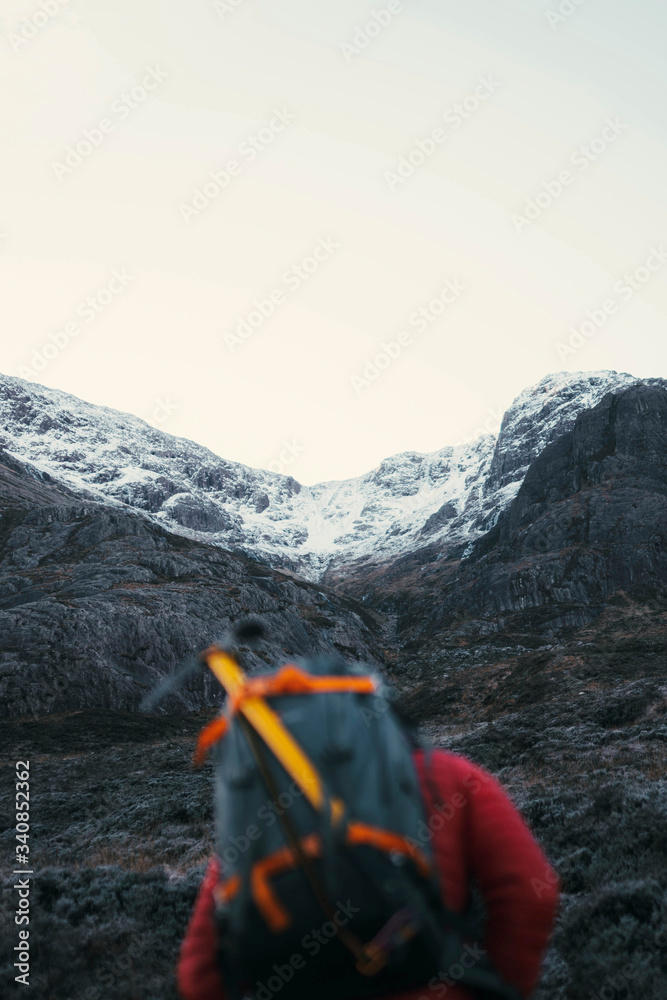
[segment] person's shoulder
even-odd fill
[[[480,782],[493,781],[492,776],[486,771],[464,756],[446,750],[433,748],[426,752],[422,750],[416,751],[414,756],[419,770],[429,769],[439,779],[445,779],[450,783],[459,784],[464,782],[469,783],[474,780]]]

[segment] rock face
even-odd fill
[[[579,415],[572,429],[546,448],[530,467],[517,496],[497,524],[475,547],[465,572],[478,576],[483,567],[504,567],[489,582],[485,596],[479,593],[479,605],[501,610],[549,605],[576,612],[579,623],[590,619],[601,605],[620,590],[641,598],[664,597],[667,592],[667,390],[657,386],[639,385],[605,397],[596,407]]]
[[[473,563],[497,547],[499,553],[521,557],[575,550],[581,561],[580,572],[572,577],[572,565],[559,584],[555,579],[535,591],[530,603],[536,604],[555,597],[558,589],[560,599],[594,606],[619,588],[655,597],[667,584],[667,391],[657,386],[639,385],[605,397],[596,407],[581,414],[572,429],[543,451],[530,467],[517,497],[492,531],[474,547]]]
[[[499,659],[512,647],[526,649],[553,645],[573,631],[603,621],[615,603],[639,602],[650,620],[650,610],[667,607],[667,391],[659,385],[640,384],[605,396],[597,406],[580,414],[570,430],[544,449],[532,463],[517,494],[494,526],[475,544],[465,558],[448,558],[430,546],[360,574],[348,582],[348,591],[385,612],[395,614],[407,671],[418,663],[420,668],[473,655]]]
[[[268,627],[270,655],[261,649],[246,656],[250,667],[262,664],[262,659],[336,650],[345,656],[381,665],[382,655],[368,626],[381,633],[382,617],[346,598],[252,560],[172,533],[131,510],[86,502],[46,481],[38,471],[0,454],[0,631],[3,637],[0,664],[0,710],[6,717],[93,707],[136,709],[142,696],[185,657],[194,655],[246,614],[260,614]],[[164,703],[163,709],[183,711],[219,701],[218,685],[206,673]]]

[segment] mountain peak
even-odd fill
[[[642,381],[628,374],[604,371],[552,373],[518,395],[505,414],[498,437],[485,435],[472,442],[424,454],[410,450],[386,458],[372,471],[356,478],[303,487],[291,477],[226,460],[199,444],[158,430],[136,416],[86,402],[60,391],[0,374],[0,412],[3,426],[2,447],[79,496],[110,505],[132,507],[172,531],[250,554],[313,579],[321,579],[328,570],[371,559],[388,559],[427,543],[443,552],[466,548],[494,523],[516,494],[532,461],[557,437],[570,430],[579,414],[595,405],[608,393]]]

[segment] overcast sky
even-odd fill
[[[554,371],[610,368],[644,377],[667,374],[666,11],[660,0],[314,0],[113,0],[2,0],[2,134],[0,232],[3,370],[134,414],[250,466],[277,468],[307,483],[361,474],[394,452],[433,450],[498,426],[499,414],[522,389]]]

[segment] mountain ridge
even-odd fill
[[[442,551],[468,550],[495,522],[517,493],[529,466],[543,448],[570,427],[578,414],[596,404],[605,393],[631,384],[658,382],[613,372],[553,373],[522,392],[506,411],[498,436],[485,435],[465,445],[449,446],[427,454],[410,451],[391,456],[362,476],[304,487],[292,477],[229,461],[192,441],[170,435],[129,414],[89,404],[68,394],[0,375],[0,418],[4,427],[0,444],[11,454],[54,479],[81,498],[137,510],[173,532],[238,551],[315,581],[355,571],[355,566],[407,553],[426,544],[437,544]]]

